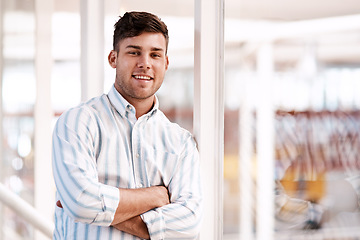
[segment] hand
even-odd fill
[[[170,204],[170,199],[169,195],[168,190],[166,187],[162,186],[154,186],[147,189],[151,191],[149,194],[153,194],[155,202],[154,204],[156,205],[155,208],[164,206],[168,204]]]

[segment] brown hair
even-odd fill
[[[115,28],[113,38],[113,50],[118,51],[118,43],[125,38],[138,36],[145,32],[157,33],[161,33],[165,37],[166,43],[166,53],[167,51],[169,39],[167,26],[165,24],[160,18],[153,14],[146,12],[127,12],[115,23],[114,28]]]

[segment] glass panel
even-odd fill
[[[34,176],[33,140],[34,126],[33,112],[36,92],[35,87],[34,58],[34,32],[35,28],[34,9],[34,1],[5,1],[2,5],[4,8],[4,34],[2,35],[4,44],[3,52],[4,56],[2,91],[3,105],[3,143],[1,178],[4,184],[10,189],[32,205],[34,194],[34,186],[33,182]],[[18,216],[8,208],[4,208],[2,215],[3,221],[2,232],[4,239],[18,239],[16,237],[31,239],[33,230],[32,226],[24,222],[22,218]]]
[[[64,111],[76,105],[80,102],[81,95],[80,56],[80,35],[81,31],[80,26],[80,13],[79,15],[80,0],[71,1],[71,3],[67,1],[55,0],[55,9],[52,20],[52,51],[54,62],[52,72],[51,89],[52,104],[56,115],[60,115]]]
[[[359,37],[358,31],[342,31],[331,33],[324,31],[329,24],[325,18],[324,25],[317,28],[315,37],[311,32],[316,20],[309,22],[303,34],[297,37],[287,35],[289,30],[285,31],[271,41],[273,52],[271,64],[274,68],[274,76],[268,76],[268,81],[272,81],[272,99],[274,108],[275,154],[275,164],[274,180],[276,187],[274,191],[275,196],[274,239],[357,239],[360,235],[358,228],[360,221],[358,200],[359,192],[359,180],[360,161],[358,152],[360,139],[359,128],[360,119],[359,90],[359,60],[352,57],[351,49],[358,49],[359,43],[353,36]],[[225,29],[232,29],[225,33],[225,131],[224,202],[224,239],[242,239],[241,214],[247,211],[252,226],[251,233],[255,240],[256,232],[256,167],[257,162],[256,141],[256,113],[254,108],[258,101],[255,96],[263,86],[258,84],[257,56],[261,40],[265,41],[272,32],[272,26],[283,22],[267,20],[259,16],[253,19],[242,19],[228,13],[225,24]],[[251,178],[248,185],[252,187],[247,193],[254,207],[249,211],[241,207],[245,198],[240,194],[242,179],[239,173],[245,167]],[[243,160],[240,150],[242,134],[245,134],[242,124],[249,128],[251,144],[247,145],[247,150],[251,155],[251,165],[240,164]],[[251,110],[251,116],[246,123],[241,122],[245,102]],[[288,16],[290,25],[293,20]],[[340,50],[339,46],[345,47]]]

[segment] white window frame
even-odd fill
[[[53,218],[55,195],[55,185],[53,181],[51,155],[52,143],[52,122],[54,115],[51,102],[51,82],[53,61],[52,52],[52,19],[54,8],[54,0],[35,0],[35,22],[36,26],[35,31],[35,63],[36,85],[36,99],[34,109],[34,121],[35,125],[34,130],[34,205],[38,212],[50,222],[53,222]],[[34,234],[34,239],[44,240],[49,238],[37,230]]]
[[[86,101],[92,98],[100,95],[104,93],[104,8],[105,4],[104,1],[94,0],[81,0],[80,4],[81,30],[81,101]]]
[[[2,96],[3,76],[3,45],[4,31],[3,26],[4,6],[4,1],[0,1],[0,139],[4,139],[3,136],[3,103]],[[3,182],[4,175],[3,172],[3,144],[4,143],[0,142],[0,182]],[[2,216],[4,216],[4,208],[2,203],[0,201],[0,229],[3,229],[3,224],[4,220]],[[3,232],[4,231],[0,231],[0,240],[4,240]]]
[[[197,140],[200,154],[200,159],[202,176],[204,203],[204,212],[200,239],[223,239],[223,170],[224,148],[224,44],[224,0],[195,0],[195,34],[194,53],[195,57],[194,62],[194,135]]]

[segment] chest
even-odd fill
[[[112,186],[128,188],[139,188],[157,185],[168,185],[178,165],[179,157],[178,151],[180,142],[175,133],[157,122],[155,123],[144,121],[139,121],[134,124],[130,123],[127,119],[120,118],[113,120],[111,124],[103,124],[100,128],[98,139],[95,143],[97,165],[99,177],[99,181]]]

